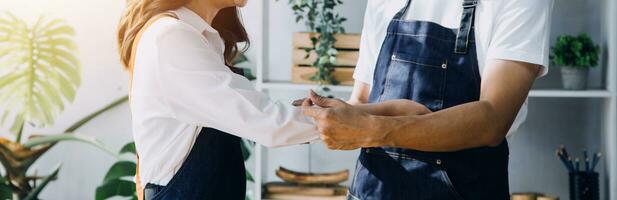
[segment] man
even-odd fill
[[[359,60],[354,77],[356,81],[350,104],[374,103],[395,99],[408,99],[418,103],[416,114],[405,116],[376,116],[361,111],[342,101],[320,97],[313,93],[303,105],[304,113],[315,119],[323,139],[329,148],[345,150],[362,148],[353,182],[350,188],[349,199],[358,200],[384,199],[393,200],[401,199],[408,200],[457,199],[482,200],[509,199],[507,171],[509,151],[505,136],[523,122],[526,115],[526,103],[527,95],[536,78],[547,74],[549,31],[553,0],[368,0]],[[320,107],[310,107],[313,103]]]

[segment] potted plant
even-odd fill
[[[561,68],[561,72],[564,89],[571,90],[581,90],[586,89],[589,69],[598,65],[600,47],[593,42],[593,41],[587,34],[582,34],[578,36],[562,35],[558,37],[555,45],[551,49],[551,58],[552,62]]]
[[[38,195],[52,180],[56,179],[60,166],[55,167],[49,175],[41,176],[34,174],[28,174],[30,167],[56,144],[63,141],[78,141],[91,144],[106,151],[115,156],[117,155],[96,139],[85,135],[74,134],[80,127],[99,115],[127,101],[126,96],[76,122],[60,134],[41,136],[33,136],[27,139],[22,138],[26,127],[44,127],[53,125],[55,117],[63,111],[66,105],[73,101],[77,90],[81,82],[79,62],[74,55],[76,46],[72,40],[75,31],[60,19],[48,20],[41,18],[32,26],[9,13],[0,17],[0,106],[2,113],[0,124],[6,124],[6,120],[12,118],[10,131],[14,137],[0,137],[0,162],[3,168],[3,173],[0,177],[0,199],[38,200]]]

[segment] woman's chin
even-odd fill
[[[245,7],[248,1],[249,0],[235,0],[235,4],[237,8],[238,7],[240,8]]]

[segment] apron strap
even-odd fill
[[[144,26],[136,36],[133,42],[131,52],[131,56],[130,60],[128,64],[129,80],[129,102],[130,100],[132,87],[133,75],[135,59],[137,48],[138,43],[146,29],[152,25],[156,21],[161,18],[165,17],[169,17],[178,19],[177,15],[172,12],[165,12],[151,18]],[[135,177],[136,185],[136,191],[138,200],[144,200],[144,190],[141,186],[141,182],[139,168],[139,155],[137,152],[136,161],[136,173]]]
[[[463,13],[461,19],[461,23],[456,37],[455,48],[454,53],[459,54],[466,54],[468,50],[469,43],[469,39],[471,31],[474,28],[473,23],[474,23],[475,11],[477,4],[477,0],[464,0],[463,5]]]
[[[407,0],[406,5],[397,13],[396,14],[393,19],[396,20],[403,20],[407,11],[411,4],[411,1],[413,0]]]

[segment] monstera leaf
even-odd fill
[[[135,161],[130,160],[119,160],[111,166],[105,176],[102,184],[96,188],[95,197],[96,200],[104,200],[112,198],[123,197],[128,197],[131,199],[137,200],[136,183],[132,180],[136,174],[136,170],[137,166]],[[135,143],[131,142],[122,147],[119,154],[126,154],[132,157],[136,156]]]
[[[51,20],[40,18],[31,26],[9,13],[0,16],[0,107],[5,109],[0,118],[0,124],[4,124],[8,116],[14,117],[11,132],[18,134],[19,139],[24,122],[39,126],[52,125],[55,117],[64,109],[65,104],[74,100],[76,90],[80,84],[80,68],[78,60],[74,55],[76,47],[72,39],[75,33],[73,29],[62,21],[57,19]]]

